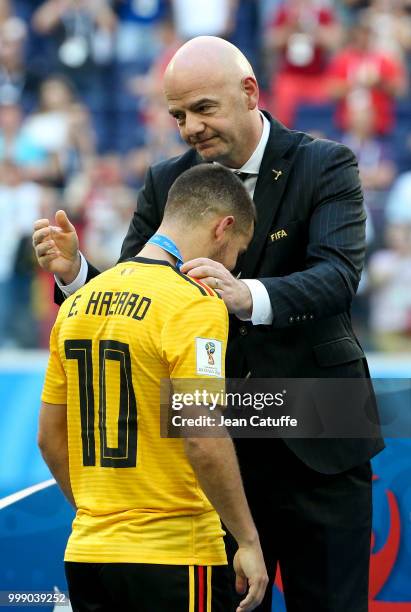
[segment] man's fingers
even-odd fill
[[[252,610],[261,602],[264,595],[266,583],[261,580],[257,580],[254,584],[250,584],[249,589],[247,595],[240,603],[237,609],[237,612],[247,612]]]
[[[66,232],[70,232],[75,231],[73,226],[69,220],[64,210],[58,210],[55,215],[56,222],[59,227],[60,227],[62,231]]]
[[[41,243],[37,245],[36,249],[36,253],[38,257],[43,257],[46,255],[53,255],[57,254],[58,250],[56,248],[54,241],[47,241]]]
[[[59,255],[57,252],[56,254],[46,255],[44,255],[38,258],[39,265],[47,270],[50,265]]]
[[[190,277],[202,279],[209,278],[214,278],[219,276],[219,271],[216,269],[209,266],[199,266],[192,269],[187,273]]]
[[[50,223],[48,219],[39,219],[34,222],[34,230],[39,230],[45,227],[49,226]]]
[[[201,280],[201,282],[207,285],[213,289],[216,289],[216,277],[201,277],[193,276],[194,280],[195,279]],[[218,281],[217,284],[218,286]],[[221,285],[220,288],[221,290]]]
[[[245,576],[236,575],[235,586],[236,592],[240,594],[244,594],[246,592],[248,584],[247,580]]]
[[[196,258],[186,262],[182,265],[181,270],[182,272],[187,274],[189,270],[190,270],[198,266],[200,266],[204,264],[209,264],[211,260],[210,260],[206,258]]]
[[[237,612],[247,612],[251,610],[255,607],[256,607],[258,600],[254,592],[250,589],[245,599],[241,601],[237,609]]]
[[[221,264],[211,259],[205,258],[195,258],[197,259],[190,260],[186,262],[182,265],[181,270],[183,273],[188,274],[189,271],[199,267],[207,266],[210,269],[220,269],[224,268]]]
[[[45,242],[45,241],[50,239],[51,235],[51,228],[52,227],[48,226],[46,228],[42,229],[40,229],[34,232],[33,235],[32,241],[35,248],[39,246],[40,244]]]

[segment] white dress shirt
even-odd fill
[[[251,318],[241,320],[249,320],[255,325],[263,324],[270,325],[273,319],[273,311],[268,293],[264,285],[258,279],[241,279],[248,287],[251,293],[253,304]],[[251,197],[253,197],[261,164],[269,136],[270,130],[270,125],[265,116],[261,113],[263,124],[263,131],[259,142],[255,150],[247,162],[240,168],[235,171],[250,174],[244,182],[244,185]],[[76,278],[70,284],[65,285],[55,276],[56,283],[66,297],[71,295],[85,284],[88,271],[88,263],[80,252],[81,262],[80,270]]]
[[[248,287],[251,293],[253,304],[251,318],[246,319],[240,318],[243,320],[250,320],[254,326],[263,324],[268,325],[272,323],[273,317],[273,311],[268,293],[264,285],[258,279],[241,279]],[[246,163],[235,172],[247,173],[249,176],[243,181],[244,185],[252,198],[253,198],[260,168],[269,136],[270,130],[270,125],[265,116],[261,113],[263,124],[263,131],[259,142],[252,155]]]

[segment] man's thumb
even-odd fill
[[[58,210],[55,215],[56,224],[64,231],[67,232],[74,231],[74,227],[69,220],[64,210]]]

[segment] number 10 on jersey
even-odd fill
[[[98,424],[100,443],[100,466],[119,468],[136,466],[137,450],[137,405],[132,381],[130,352],[128,344],[112,340],[99,340],[99,381]],[[87,339],[65,340],[65,351],[66,359],[76,359],[78,366],[79,395],[83,462],[84,466],[96,466],[95,415],[95,399],[93,377],[92,340]],[[107,431],[107,382],[106,369],[108,361],[114,361],[119,363],[120,382],[118,419],[117,426],[117,447],[108,446]]]

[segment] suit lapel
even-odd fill
[[[289,176],[292,161],[285,158],[285,154],[296,143],[292,133],[274,120],[271,120],[271,131],[262,162],[253,198],[257,209],[257,222],[254,236],[241,263],[241,278],[253,278],[259,259],[280,204]]]

